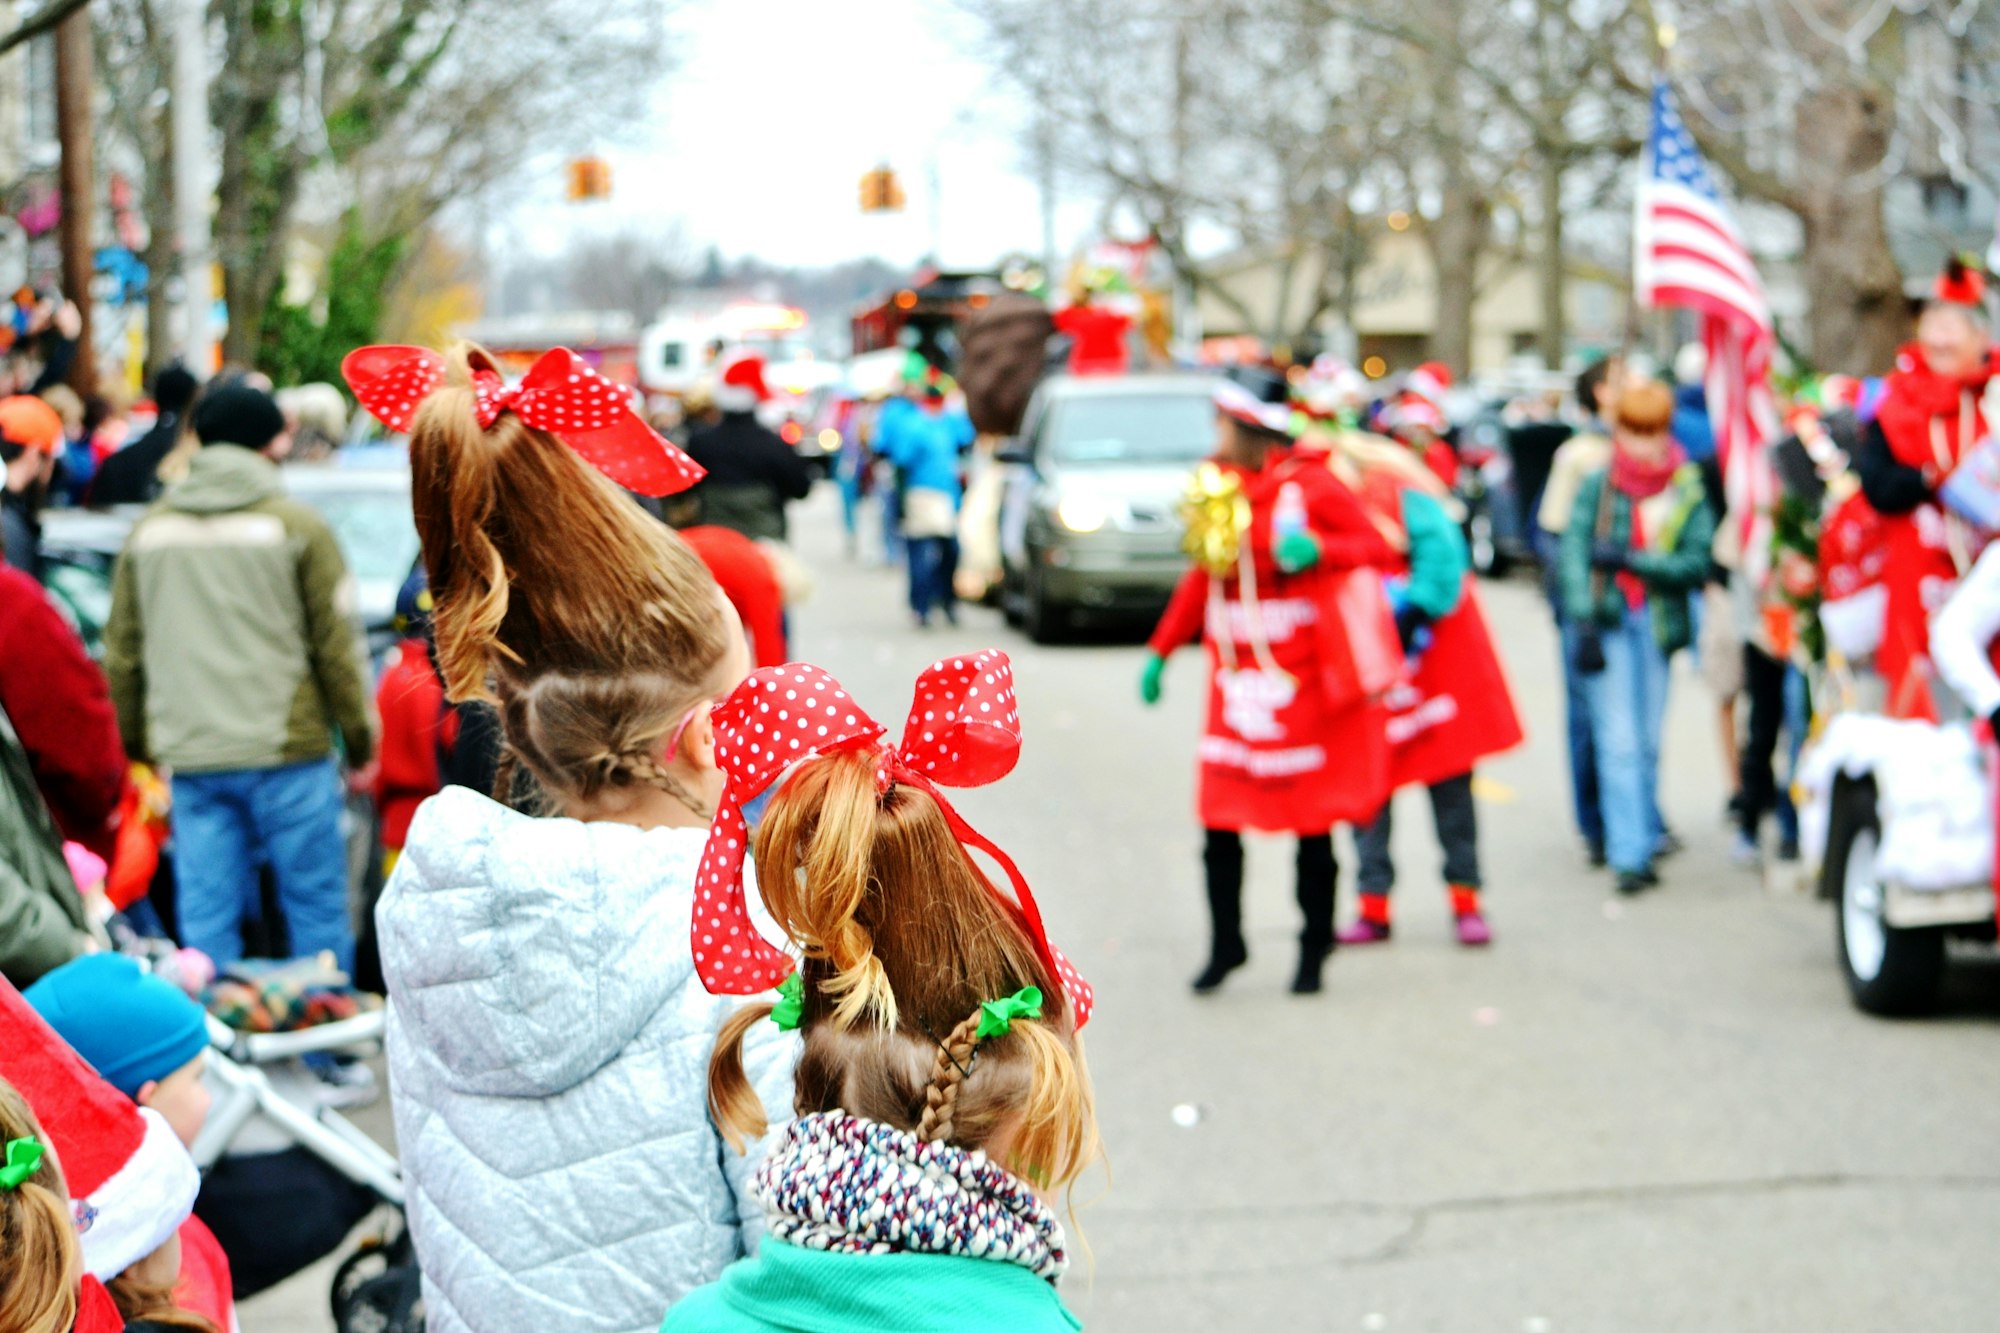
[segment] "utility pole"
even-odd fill
[[[76,353],[68,383],[82,397],[96,393],[96,369],[92,322],[94,187],[91,116],[93,73],[92,35],[88,11],[80,10],[66,17],[55,30],[57,125],[60,148],[59,189],[61,201],[60,238],[63,294],[76,305],[82,317]]]
[[[177,217],[183,307],[179,343],[182,363],[199,378],[204,378],[213,367],[212,286],[212,255],[209,212],[211,190],[205,167],[209,146],[208,83],[208,43],[205,0],[173,0],[174,32],[171,97],[174,198]]]

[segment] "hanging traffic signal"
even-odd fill
[[[901,211],[905,204],[905,195],[894,172],[886,166],[879,166],[861,176],[859,187],[860,210],[864,213]]]
[[[612,192],[610,163],[594,156],[572,160],[568,165],[567,197],[571,202],[608,198]]]

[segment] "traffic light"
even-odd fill
[[[611,191],[611,168],[607,161],[595,156],[572,160],[568,165],[567,198],[573,202],[610,197]]]
[[[905,195],[894,172],[886,166],[880,166],[862,175],[859,185],[860,210],[864,213],[901,211],[905,205]]]

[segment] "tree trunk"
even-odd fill
[[[141,114],[152,122],[143,129],[149,148],[141,207],[147,226],[148,240],[144,258],[148,271],[146,326],[146,383],[149,388],[156,372],[176,359],[177,342],[173,306],[167,295],[171,276],[179,265],[175,183],[174,179],[172,116],[163,109],[149,109]]]
[[[1429,356],[1449,367],[1455,377],[1462,378],[1472,370],[1473,319],[1478,277],[1478,261],[1485,248],[1491,221],[1491,208],[1459,170],[1450,171],[1437,220],[1426,231],[1435,274],[1436,316],[1429,344]]]
[[[1889,244],[1880,167],[1893,135],[1894,104],[1888,91],[1831,83],[1800,98],[1795,144],[1800,157],[1800,217],[1803,224],[1803,279],[1809,296],[1808,341],[1815,368],[1824,373],[1879,374],[1892,365],[1898,346],[1910,336],[1911,324],[1901,274]]]
[[[1545,149],[1540,155],[1541,214],[1539,251],[1537,260],[1540,318],[1538,341],[1544,367],[1555,371],[1563,368],[1567,347],[1566,275],[1562,202],[1564,162],[1556,152]]]

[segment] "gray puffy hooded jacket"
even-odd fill
[[[527,817],[455,786],[423,804],[376,914],[390,1002],[387,1042],[395,1124],[431,1329],[446,1333],[655,1330],[671,1303],[755,1246],[763,1221],[748,1184],[766,1144],[740,1156],[726,1147],[706,1112],[706,1073],[718,1026],[742,999],[709,996],[694,973],[688,945],[693,886],[706,832]],[[797,1039],[759,1023],[745,1044],[745,1066],[776,1126],[790,1118]]]

